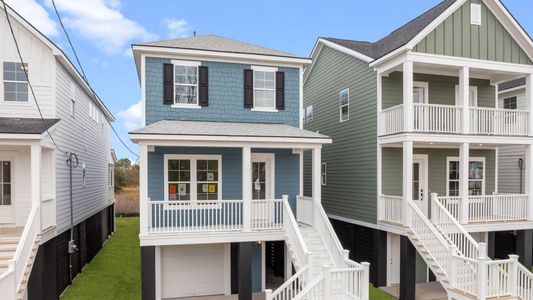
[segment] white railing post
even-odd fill
[[[448,276],[449,278],[449,284],[451,289],[455,288],[456,284],[457,276],[457,262],[456,258],[457,252],[457,248],[453,246],[450,249],[450,267]]]
[[[272,297],[272,290],[270,289],[265,289],[265,300],[270,300],[274,299]]]
[[[509,258],[511,261],[509,268],[508,284],[510,289],[510,296],[513,297],[517,297],[518,295],[518,269],[519,265],[518,259],[518,255],[509,255]]]
[[[413,91],[413,61],[407,61],[403,63],[403,93],[404,115],[404,132],[413,132],[414,128],[414,114]]]
[[[533,136],[533,112],[532,114],[533,108],[533,74],[528,74],[526,77],[526,86],[525,84],[526,92],[526,105],[528,113],[527,131],[527,135],[532,136]]]
[[[479,257],[478,259],[477,280],[477,291],[478,295],[477,299],[482,300],[486,299],[487,285],[487,258],[485,257]]]
[[[470,94],[469,89],[470,91],[469,80],[470,73],[468,67],[461,67],[459,74],[459,99],[462,106],[462,127],[463,125],[462,132],[464,134],[469,134],[470,130]]]
[[[140,235],[142,236],[148,234],[148,226],[153,224],[148,224],[148,214],[147,212],[149,203],[148,202],[148,177],[147,173],[148,165],[148,146],[145,144],[139,144],[139,175],[140,179],[139,186],[139,198],[140,227]]]
[[[409,226],[410,219],[408,206],[408,202],[412,200],[412,195],[413,163],[413,141],[404,141],[403,144],[403,192],[402,215],[402,223],[405,228]]]
[[[369,298],[369,271],[370,263],[366,262],[362,262],[361,265],[363,266],[364,270],[362,278],[362,281],[360,285],[361,289],[361,300],[368,300]]]
[[[252,190],[251,157],[251,147],[247,146],[242,148],[242,182],[243,210],[242,214],[243,222],[243,231],[251,231],[252,203]]]
[[[313,148],[312,151],[312,196],[315,202],[317,203],[321,203],[321,164],[322,166],[321,159],[321,148]]]
[[[525,161],[526,166],[525,167],[525,192],[527,196],[527,202],[526,211],[527,221],[533,221],[533,145],[531,144],[526,146]]]
[[[469,143],[461,143],[459,151],[459,180],[459,194],[461,197],[461,203],[459,213],[459,223],[464,224],[468,224],[469,218],[469,187],[468,189],[469,175],[468,171],[469,169]]]
[[[324,265],[323,267],[324,277],[325,275],[324,286],[324,299],[330,299],[331,291],[331,283],[332,285],[331,278],[332,277],[331,270],[331,266],[327,265]]]
[[[345,260],[349,260],[349,255],[350,251],[346,249],[343,250],[344,258]]]
[[[436,201],[438,201],[437,196],[439,195],[436,193],[432,193],[430,194],[431,202],[431,210],[430,214],[432,223],[436,224],[437,223],[439,219],[437,215],[437,208]]]

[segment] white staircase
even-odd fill
[[[286,242],[288,246],[292,262],[297,272],[275,291],[266,290],[266,300],[320,300],[318,299],[339,300],[349,299],[356,300],[368,300],[369,270],[369,263],[359,263],[349,260],[347,251],[343,249],[321,205],[306,197],[298,197],[298,223],[296,220],[288,203],[284,201],[284,228],[286,235]]]
[[[426,217],[413,201],[408,201],[408,207],[406,211],[407,226],[406,231],[408,237],[447,292],[450,299],[483,299],[500,298],[529,300],[533,299],[533,274],[518,262],[518,257],[514,255],[505,260],[492,260],[488,258],[485,244],[476,242],[462,226],[438,200],[436,194],[432,194],[431,220]]]

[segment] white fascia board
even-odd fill
[[[162,246],[173,245],[208,244],[213,244],[237,242],[271,241],[284,240],[284,231],[280,230],[276,231],[265,231],[261,232],[255,231],[245,232],[241,231],[227,232],[193,233],[167,233],[139,235],[141,246]]]
[[[138,51],[144,53],[175,55],[187,57],[196,57],[196,59],[205,60],[217,61],[221,59],[228,59],[237,62],[243,62],[249,64],[253,62],[278,64],[282,64],[294,67],[298,67],[307,65],[311,63],[311,59],[294,57],[289,57],[270,55],[252,54],[216,51],[175,48],[140,45],[132,45],[134,53]]]
[[[354,57],[358,59],[362,60],[368,63],[370,63],[374,59],[370,57],[354,50],[350,49],[335,43],[321,38],[320,40],[319,38],[319,43],[321,43],[331,48]]]
[[[422,142],[430,143],[428,142],[441,143],[463,143],[480,144],[491,145],[495,144],[502,145],[528,145],[533,144],[533,138],[525,136],[520,137],[512,136],[490,136],[480,135],[438,134],[410,133],[404,133],[400,134],[396,134],[387,136],[382,136],[378,137],[378,144],[383,145],[393,143],[397,143],[405,141]]]
[[[504,222],[482,223],[477,224],[475,223],[462,225],[467,232],[484,232],[503,231],[507,231],[522,230],[529,229],[533,228],[533,222],[529,222],[525,221],[519,222],[514,221],[512,222]]]

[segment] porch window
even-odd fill
[[[217,155],[210,156],[202,155],[198,156],[176,155],[165,155],[165,175],[166,187],[165,198],[171,201],[220,200],[221,159]]]
[[[343,122],[349,120],[349,89],[346,89],[341,91],[339,95],[340,99],[340,122]]]
[[[1,166],[0,169],[0,205],[11,205],[11,162],[7,161],[0,161]]]
[[[485,184],[484,179],[485,178],[484,165],[485,163],[484,158],[477,158],[475,159],[471,159],[469,163],[469,172],[468,187],[469,195],[484,195],[484,188]],[[460,180],[459,159],[457,158],[449,158],[448,161],[448,184],[447,182],[448,191],[447,196],[459,196],[459,184]]]
[[[198,65],[174,64],[174,69],[175,99],[175,104],[198,105]]]
[[[28,102],[28,81],[26,76],[25,69],[28,70],[28,65],[14,62],[4,62],[3,65],[4,94],[4,101],[15,102]]]
[[[276,99],[275,95],[276,91],[276,81],[275,83],[277,69],[273,68],[269,68],[253,67],[254,73],[254,109],[276,109]]]

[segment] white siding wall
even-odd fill
[[[71,86],[73,79],[61,63],[56,63],[57,83],[56,89],[57,115],[61,120],[53,134],[56,141],[64,151],[71,151],[77,154],[79,161],[79,166],[73,172],[74,224],[83,220],[106,207],[110,202],[108,198],[108,166],[110,158],[111,145],[109,124],[105,120],[100,110],[100,119],[98,123],[89,116],[89,105],[91,98],[79,86],[75,84],[75,116],[71,117]],[[70,226],[69,169],[66,163],[66,155],[56,150],[56,172],[57,224],[59,234]],[[85,162],[86,170],[85,188],[83,185],[82,166]]]
[[[28,64],[30,80],[33,86],[45,119],[53,116],[53,84],[55,59],[52,54],[52,50],[39,39],[30,32],[19,23],[11,18],[17,40],[19,44],[24,61]],[[37,107],[32,97],[30,95],[27,103],[4,102],[3,62],[20,62],[5,16],[4,10],[0,10],[0,41],[2,41],[0,48],[0,117],[31,117],[35,118],[39,117]]]
[[[524,159],[525,155],[525,146],[519,146],[505,146],[499,148],[498,177],[498,191],[502,193],[520,193],[520,170],[518,166],[518,161],[520,158]],[[516,96],[517,98],[517,109],[527,109],[525,101],[525,90],[523,89],[518,90],[500,94],[498,106],[503,109],[503,99]],[[522,192],[526,191],[524,185],[523,186]],[[525,169],[522,174],[525,176]],[[523,177],[522,183],[524,183],[524,179]]]

